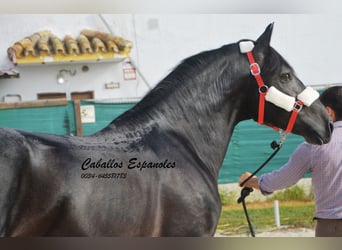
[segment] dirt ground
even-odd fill
[[[295,228],[279,227],[281,228],[276,228],[271,230],[259,233],[256,233],[256,237],[314,237],[315,233],[314,229],[304,228]],[[224,235],[217,234],[219,235],[215,235],[215,237],[252,237],[249,235],[245,235],[247,234],[241,235],[234,235],[230,236]]]
[[[258,237],[313,237],[315,236],[315,232],[313,229],[303,228],[287,228],[289,229],[283,228],[285,229],[277,229],[267,232],[260,233],[255,236]]]

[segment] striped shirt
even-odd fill
[[[269,173],[260,176],[259,181],[259,187],[263,194],[270,194],[276,190],[286,188],[293,185],[307,173],[310,172],[312,175],[312,183],[316,209],[315,217],[326,219],[342,219],[342,121],[335,122],[331,140],[328,144],[321,145],[321,146],[309,144],[305,142],[299,145],[290,158],[288,162],[279,169]]]

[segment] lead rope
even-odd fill
[[[281,135],[281,137],[280,141],[278,144],[275,140],[270,145],[272,149],[276,150],[266,159],[264,163],[263,163],[247,178],[239,185],[242,187],[254,176],[264,167],[265,167],[272,158],[278,153],[282,146],[282,145],[286,138],[287,133],[285,133]],[[250,220],[245,201],[245,199],[252,191],[253,193],[253,188],[245,187],[241,190],[240,197],[237,201],[237,203],[242,203],[243,208],[244,212],[249,228],[252,237],[255,237],[255,233],[252,224]]]

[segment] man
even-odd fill
[[[258,189],[265,195],[270,194],[276,190],[286,188],[294,184],[308,172],[312,173],[312,182],[316,211],[315,218],[317,222],[315,233],[316,237],[322,237],[331,236],[335,237],[342,236],[342,86],[336,86],[327,89],[321,94],[320,99],[325,106],[334,124],[334,128],[330,143],[319,146],[309,144],[305,142],[299,145],[292,155],[287,163],[279,169],[272,172],[261,175],[260,178],[254,177],[249,180],[244,186]],[[251,173],[245,173],[240,177],[239,184],[243,182]]]

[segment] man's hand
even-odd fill
[[[259,189],[258,178],[255,176],[254,175],[251,179],[244,184],[244,187],[248,187],[252,188]],[[238,182],[238,183],[241,187],[241,183],[251,175],[252,174],[248,172],[244,172],[246,173],[242,174]]]

